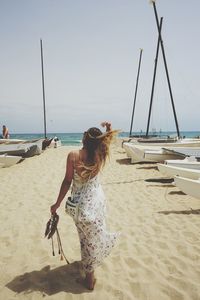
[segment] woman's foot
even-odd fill
[[[86,277],[84,278],[77,279],[77,282],[84,285],[87,289],[92,290],[93,290],[96,282],[96,278],[94,276],[94,272],[90,272],[92,273],[86,273]]]

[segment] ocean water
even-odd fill
[[[64,145],[73,145],[77,146],[81,145],[81,144],[83,133],[48,133],[47,136],[49,138],[58,137],[61,141],[63,146]],[[27,133],[25,134],[12,134],[11,133],[10,138],[17,139],[23,139],[30,140],[35,139],[44,138],[44,134],[36,133],[38,134],[31,134]],[[180,136],[190,137],[188,138],[200,136],[200,131],[186,131],[179,133],[182,135]],[[157,134],[161,136],[167,136],[165,135],[172,136],[176,136],[176,132],[159,132],[155,134]],[[120,134],[119,132],[119,137],[124,138],[128,138],[129,136],[129,132],[121,132]],[[143,134],[145,133],[138,132],[133,132],[132,134]],[[151,134],[151,133],[152,132],[148,133]]]

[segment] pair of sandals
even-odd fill
[[[45,236],[46,237],[49,239],[52,238],[57,229],[57,225],[59,220],[59,217],[57,213],[53,213],[55,214],[52,214],[50,219],[48,221],[46,225]]]

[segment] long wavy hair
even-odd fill
[[[109,153],[110,145],[114,138],[117,134],[120,131],[116,130],[112,130],[104,133],[102,133],[100,129],[95,127],[92,127],[87,130],[84,134],[83,139],[83,147],[86,149],[87,153],[87,161],[79,166],[82,168],[81,176],[83,180],[87,180],[93,177],[104,167],[106,160],[109,156]]]

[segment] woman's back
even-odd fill
[[[73,152],[73,157],[74,175],[74,180],[84,182],[88,180],[85,180],[83,175],[85,170],[86,169],[91,167],[88,164],[88,157],[87,150],[85,149],[81,149],[81,150]],[[96,170],[98,171],[92,173],[90,177],[87,179],[91,179],[95,177],[99,172],[99,170]],[[95,165],[95,162],[94,163]]]

